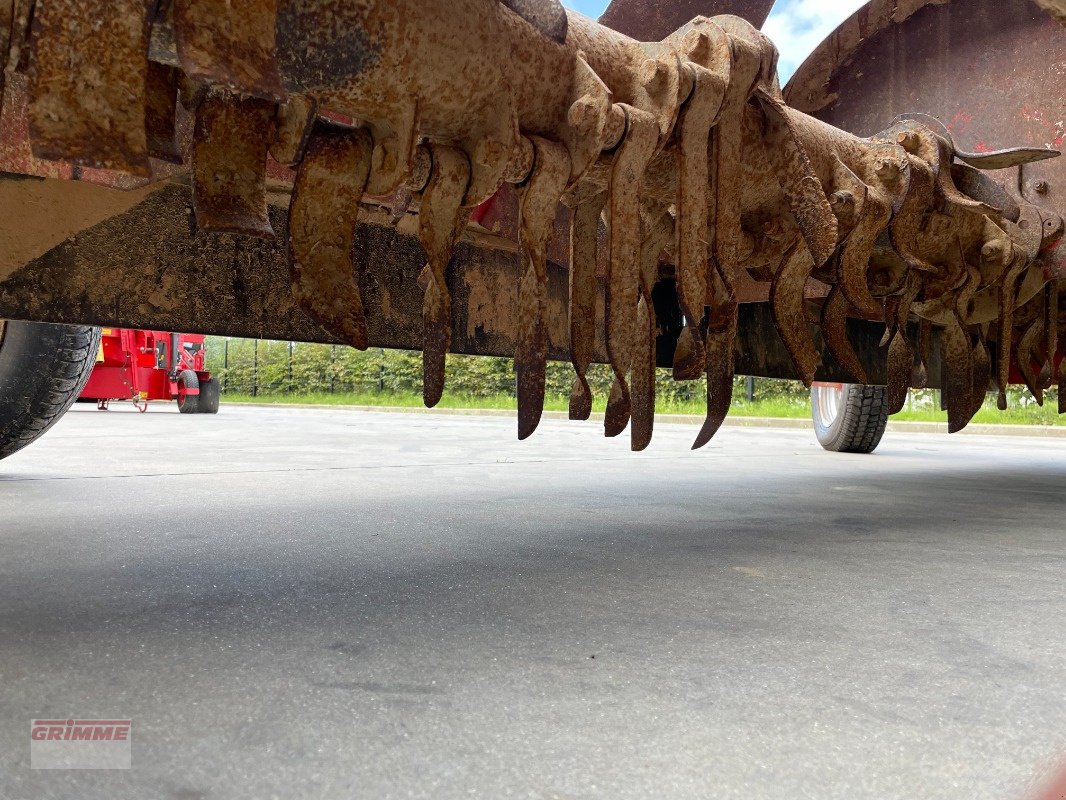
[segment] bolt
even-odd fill
[[[1046,180],[1037,180],[1033,185],[1033,189],[1037,194],[1044,195],[1048,193],[1050,187]]]
[[[834,192],[829,199],[831,204],[834,208],[852,206],[855,204],[855,195],[850,191],[843,190]]]
[[[595,110],[593,102],[588,97],[582,97],[574,102],[570,107],[568,111],[568,121],[571,127],[584,131],[591,127],[590,123],[595,120]]]
[[[902,170],[901,162],[895,158],[890,157],[877,160],[876,166],[876,173],[881,180],[887,183],[892,183],[899,180]]]
[[[695,30],[691,30],[682,38],[682,51],[688,60],[697,63],[704,63],[709,56],[710,52],[710,38],[705,31]]]
[[[913,154],[917,152],[920,146],[921,142],[918,134],[912,131],[905,131],[898,134],[897,139],[897,143],[901,145],[907,152]]]
[[[1004,243],[1000,240],[989,240],[982,246],[981,255],[984,262],[991,264],[1003,264],[1005,250]]]
[[[641,80],[644,87],[650,95],[654,95],[660,92],[665,86],[668,76],[668,70],[665,64],[655,59],[650,59],[645,61],[641,69]]]

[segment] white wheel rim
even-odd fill
[[[815,406],[823,426],[828,427],[835,421],[839,413],[843,395],[843,386],[818,386],[816,391]]]

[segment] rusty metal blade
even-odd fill
[[[928,369],[932,332],[932,325],[929,320],[921,319],[918,325],[918,341],[916,347],[917,356],[918,360],[914,367],[911,382],[912,388],[922,389],[927,387],[929,378]]]
[[[738,309],[735,292],[721,272],[716,269],[713,279],[711,312],[706,340],[707,410],[706,418],[692,446],[693,450],[701,448],[712,439],[726,419],[731,404],[733,381],[735,370],[735,344],[737,335]]]
[[[765,89],[758,89],[755,94],[766,121],[767,151],[774,165],[776,175],[789,203],[790,208],[803,236],[810,254],[814,261],[813,267],[818,268],[828,260],[837,247],[838,225],[832,208],[791,123],[784,105]]]
[[[973,384],[973,358],[969,338],[957,317],[953,317],[952,321],[943,330],[941,338],[941,362],[943,367],[942,386],[943,401],[948,413],[948,433],[954,433],[963,429],[971,417],[971,399]]]
[[[869,382],[865,369],[847,335],[846,324],[848,304],[839,286],[835,284],[830,290],[822,309],[821,328],[824,342],[831,355],[858,383],[865,384]]]
[[[632,407],[631,446],[632,451],[641,451],[647,448],[652,438],[654,421],[656,362],[656,323],[654,310],[650,302],[650,297],[642,293],[638,301],[637,314],[637,332],[633,354],[631,400]]]
[[[536,429],[543,413],[547,351],[547,339],[545,319],[547,300],[546,254],[548,241],[552,232],[558,204],[569,179],[571,167],[568,153],[562,145],[537,137],[531,137],[535,152],[534,168],[528,183],[520,191],[521,243],[523,270],[519,288],[519,341],[516,349],[515,362],[518,409],[518,439],[528,438]]]
[[[890,225],[890,232],[893,244],[908,267],[927,272],[936,272],[936,267],[929,263],[919,255],[918,238],[922,231],[929,208],[933,206],[935,177],[931,168],[919,158],[911,156],[909,160],[910,181],[899,213],[895,214]]]
[[[286,95],[280,79],[276,58],[277,0],[174,0],[174,31],[179,59],[183,70],[189,77],[209,83],[238,87],[244,93],[276,102],[284,100]]]
[[[814,265],[807,247],[798,240],[787,252],[780,267],[776,271],[771,285],[770,298],[771,311],[775,326],[792,359],[800,379],[809,387],[821,360],[819,351],[812,339],[806,313],[804,288]]]
[[[600,23],[633,38],[643,41],[658,41],[665,38],[696,17],[729,14],[744,18],[757,27],[762,27],[770,12],[775,0],[672,0],[668,2],[649,2],[645,0],[613,0],[599,20]]]
[[[656,362],[657,322],[653,300],[653,290],[658,277],[660,253],[674,237],[675,227],[673,217],[666,210],[649,211],[642,215],[643,241],[641,251],[640,285],[637,315],[637,326],[631,375],[632,382],[631,393],[632,412],[631,433],[631,447],[634,452],[644,450],[650,443],[653,434],[656,390]]]
[[[1012,342],[1014,327],[1014,314],[1017,297],[1019,281],[1026,267],[1027,260],[1021,250],[1016,250],[1010,266],[1005,274],[1000,288],[999,311],[997,382],[999,393],[997,404],[1000,410],[1005,410],[1007,406],[1006,389],[1009,381],[1012,352]]]
[[[267,239],[274,238],[267,209],[265,182],[266,158],[274,117],[274,104],[256,98],[240,97],[224,90],[215,89],[208,93],[197,108],[193,144],[193,198],[198,230],[209,232],[240,233]]]
[[[658,143],[659,130],[656,118],[650,113],[627,107],[628,127],[625,137],[614,157],[611,173],[609,207],[609,254],[606,299],[606,342],[608,355],[615,378],[605,416],[605,435],[618,436],[628,424],[631,410],[630,395],[626,377],[631,365],[634,339],[636,332],[640,266],[640,203],[645,171]]]
[[[888,414],[893,415],[902,410],[906,402],[913,369],[914,352],[903,329],[897,329],[889,344],[888,355],[888,379],[887,392]]]
[[[842,247],[840,273],[840,286],[847,300],[863,315],[876,318],[881,310],[868,285],[867,271],[876,240],[887,227],[891,218],[891,206],[878,192],[871,188],[866,195],[861,215],[854,229]]]
[[[455,148],[431,145],[432,165],[429,181],[423,193],[419,214],[419,236],[427,255],[423,304],[423,397],[426,407],[434,407],[440,400],[444,390],[446,358],[450,345],[452,326],[451,298],[446,279],[447,268],[455,245],[469,218],[470,208],[464,212],[462,205],[470,180],[471,166],[465,153]]]
[[[1047,148],[1034,148],[1018,147],[988,152],[974,153],[956,150],[955,154],[958,159],[980,170],[994,170],[1010,168],[1058,157],[1062,154],[1058,151]]]
[[[602,193],[574,207],[571,222],[571,251],[569,285],[570,358],[576,372],[569,403],[569,419],[574,420],[587,420],[591,414],[593,397],[586,374],[594,356],[595,347],[597,286],[596,269],[599,223],[607,198],[606,193]]]
[[[116,170],[143,177],[150,176],[145,121],[149,26],[145,0],[49,0],[35,5],[31,37],[32,59],[29,112],[30,136],[34,155],[46,159],[68,161],[77,165]]]
[[[360,203],[369,176],[373,146],[372,136],[365,129],[343,130],[320,125],[313,134],[304,159],[297,173],[289,215],[288,254],[293,283],[293,294],[303,307],[325,328],[358,349],[367,348],[367,331],[353,257],[353,248]]]
[[[711,127],[723,103],[725,86],[719,76],[695,64],[689,65],[694,79],[694,88],[679,117],[677,222],[676,230],[677,292],[685,322],[674,356],[673,371],[676,380],[685,380],[699,376],[705,362],[704,346],[699,328],[703,318],[707,292],[706,286],[709,235],[708,222],[710,170],[708,155]]]
[[[983,338],[979,338],[973,350],[972,360],[973,364],[970,412],[966,421],[971,420],[982,407],[987,396],[990,384],[992,368],[991,357],[987,346]]]
[[[1015,356],[1019,370],[1024,382],[1039,406],[1042,406],[1044,401],[1043,388],[1039,380],[1039,372],[1033,365],[1037,349],[1043,342],[1045,331],[1043,319],[1037,318],[1030,323],[1018,339],[1015,351]]]

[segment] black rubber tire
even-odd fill
[[[192,389],[199,389],[199,379],[195,372],[191,370],[184,370],[177,375],[177,382],[179,389],[176,401],[180,413],[185,414],[196,414],[199,410],[199,395],[186,395],[181,392],[181,388]]]
[[[86,326],[70,326],[12,321],[0,323],[0,460],[27,446],[41,436],[59,420],[75,401],[91,375],[100,344],[100,329]]]
[[[870,454],[877,448],[887,427],[888,418],[887,387],[856,384],[843,384],[841,397],[835,417],[827,420],[820,411],[817,391],[832,391],[826,387],[813,386],[811,390],[812,414],[817,440],[828,451]]]
[[[220,403],[220,385],[217,379],[212,377],[206,381],[200,383],[200,394],[198,400],[198,412],[202,414],[217,414]]]

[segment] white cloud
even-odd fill
[[[817,46],[844,21],[865,4],[866,0],[778,0],[763,29],[779,48],[781,54],[780,69],[782,83],[786,82],[795,70]]]

